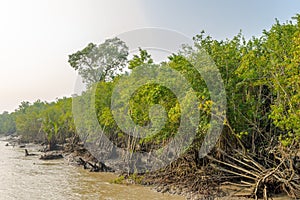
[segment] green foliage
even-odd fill
[[[124,184],[125,178],[126,177],[122,175],[116,178],[111,181],[110,182],[114,184]]]
[[[72,67],[79,72],[84,82],[89,86],[100,81],[107,81],[111,80],[116,76],[118,72],[122,72],[127,60],[128,52],[128,48],[123,41],[117,38],[111,38],[113,39],[108,39],[103,43],[98,46],[92,43],[88,44],[84,49],[73,54],[69,55],[69,59],[68,61],[71,66]]]
[[[139,48],[139,55],[135,55],[127,63],[132,72],[116,76],[126,65],[128,53],[128,49],[124,42],[116,38],[110,39],[99,45],[90,44],[84,49],[69,56],[69,63],[82,77],[88,85],[88,90],[73,99],[81,106],[72,111],[72,98],[61,99],[51,103],[37,101],[32,104],[23,101],[16,111],[10,114],[6,112],[0,115],[0,133],[10,134],[16,132],[22,136],[25,141],[33,140],[40,141],[47,140],[48,144],[63,142],[65,138],[75,134],[75,127],[72,112],[80,113],[79,117],[75,119],[78,130],[87,134],[82,139],[97,133],[96,129],[99,124],[101,128],[111,140],[120,145],[126,143],[128,137],[117,124],[112,113],[111,102],[113,91],[121,79],[125,86],[132,84],[128,77],[133,75],[133,82],[137,83],[140,78],[145,76],[144,68],[140,69],[140,66],[146,67],[148,73],[158,80],[166,79],[171,83],[179,83],[175,77],[165,77],[168,68],[177,71],[185,78],[192,88],[180,92],[189,96],[182,103],[188,105],[194,95],[200,103],[196,109],[183,113],[183,107],[180,103],[178,97],[168,88],[155,82],[151,81],[138,88],[130,97],[127,103],[129,107],[127,112],[136,125],[143,127],[151,127],[156,134],[151,134],[136,143],[141,146],[153,147],[164,145],[177,134],[181,116],[185,114],[189,116],[197,109],[200,113],[199,118],[200,120],[195,141],[201,142],[210,126],[212,107],[217,103],[212,101],[205,81],[189,60],[191,55],[196,52],[206,51],[217,66],[225,85],[227,105],[227,110],[223,133],[228,136],[227,140],[234,138],[239,140],[247,149],[254,153],[260,151],[269,141],[280,142],[284,145],[289,145],[295,142],[299,142],[300,134],[300,15],[293,17],[293,21],[281,24],[277,21],[268,31],[264,31],[262,37],[245,40],[241,32],[231,39],[217,41],[202,33],[194,37],[194,48],[185,47],[177,54],[170,55],[168,61],[158,64],[154,64],[150,54],[145,50]],[[126,98],[122,95],[130,94],[131,87],[124,87],[124,91],[117,93],[117,101]],[[202,69],[209,80],[213,81],[211,70],[208,65]],[[200,56],[195,58],[199,62],[208,62]],[[167,115],[165,120],[160,114],[161,109]],[[163,127],[160,126],[159,121],[164,121]],[[166,73],[158,74],[157,69]],[[96,116],[96,123],[92,116]],[[198,147],[200,143],[193,146]]]
[[[280,138],[286,145],[291,144],[293,139],[298,140],[300,139],[300,92],[299,94],[300,88],[300,49],[300,17],[299,15],[294,18],[296,20],[296,24],[289,22],[285,24],[279,24],[279,21],[272,27],[270,31],[265,31],[265,48],[268,48],[267,56],[270,61],[266,67],[265,72],[269,78],[268,83],[274,95],[274,102],[271,107],[272,111],[270,117],[274,122],[275,125],[285,132]]]
[[[63,143],[67,137],[69,137],[75,134],[75,127],[73,118],[72,113],[72,98],[62,98],[64,99],[59,99],[55,102],[49,103],[38,100],[32,104],[28,102],[22,102],[19,107],[16,111],[10,114],[12,126],[12,130],[5,133],[11,133],[11,131],[15,132],[19,135],[21,135],[24,142],[47,142],[50,146],[50,148],[54,147],[57,143]],[[3,113],[3,117],[7,115],[7,113]],[[2,118],[2,114],[0,118]]]
[[[16,126],[13,114],[11,114],[7,112],[2,112],[4,113],[0,114],[0,134],[10,134],[15,133],[16,129]]]
[[[260,146],[276,137],[286,145],[291,143],[294,140],[298,141],[300,134],[300,116],[299,91],[300,77],[299,79],[300,35],[299,28],[300,18],[298,14],[291,23],[280,24],[278,20],[269,31],[264,31],[262,37],[258,38],[253,38],[247,41],[239,34],[231,40],[221,41],[214,40],[210,37],[204,37],[204,33],[195,37],[196,46],[205,48],[218,66],[224,80],[226,89],[228,106],[227,111],[227,119],[231,130],[242,140],[246,147],[254,151]]]
[[[130,175],[129,175],[128,179],[131,180],[136,184],[141,184],[144,178],[143,176],[136,174],[138,173],[134,173]]]
[[[16,128],[18,135],[22,135],[22,139],[27,142],[29,141],[33,141],[38,142],[43,141],[44,135],[42,131],[41,132],[42,119],[42,113],[46,108],[46,103],[39,100],[31,104],[28,102],[22,102],[18,109],[14,112],[16,123]]]
[[[160,117],[160,115],[150,115],[150,109],[157,104],[161,105],[169,117],[168,118],[163,127],[160,131],[153,135],[148,135],[143,142],[150,141],[157,143],[160,143],[166,140],[175,134],[179,125],[180,110],[175,108],[179,105],[175,95],[168,88],[155,84],[147,84],[138,89],[131,98],[129,103],[130,105],[130,115],[133,121],[138,125],[146,127],[152,123],[153,125],[155,120],[159,121],[164,119],[159,118],[155,119],[155,117]],[[151,128],[156,132],[157,127],[155,125]]]
[[[300,100],[299,89],[300,77],[299,79],[300,47],[299,15],[294,18],[294,22],[289,22],[285,24],[281,24],[277,21],[269,31],[264,31],[263,36],[246,41],[241,32],[232,39],[217,41],[202,33],[194,37],[195,48],[184,47],[179,54],[173,54],[169,56],[169,61],[155,65],[146,50],[139,49],[139,55],[134,55],[129,62],[129,69],[135,70],[140,66],[146,66],[151,69],[168,67],[175,70],[182,74],[191,85],[199,101],[200,121],[196,140],[201,141],[209,128],[211,109],[215,102],[211,101],[209,91],[202,76],[189,61],[189,57],[193,52],[205,49],[217,66],[224,82],[228,104],[224,130],[225,134],[229,132],[244,144],[246,148],[254,152],[259,148],[275,138],[288,145],[299,136]],[[139,143],[157,144],[166,142],[172,138],[180,125],[180,118],[183,113],[177,98],[169,89],[157,84],[149,84],[144,85],[134,92],[129,101],[130,106],[129,115],[136,125],[147,127],[152,121],[150,107],[160,104],[167,114],[167,119],[161,131],[153,135],[149,135]],[[110,110],[110,104],[111,90],[118,81],[117,79],[107,83],[100,83],[96,97],[97,116],[101,125],[109,127],[110,134],[123,132],[118,129]],[[200,56],[198,62],[206,62]],[[209,75],[209,67],[207,69],[205,74]],[[172,82],[177,80],[167,77]],[[142,77],[143,72],[139,72]],[[137,81],[140,76],[136,76]]]
[[[41,129],[45,135],[45,136],[50,147],[50,149],[54,148],[57,143],[63,143],[67,137],[72,137],[75,133],[75,126],[73,120],[71,107],[72,103],[70,98],[65,98],[63,99],[59,99],[58,101],[47,105],[47,108],[41,113],[42,119]]]
[[[129,65],[128,68],[130,69],[134,69],[136,67],[143,65],[149,65],[153,64],[153,58],[152,60],[150,53],[149,55],[147,51],[140,48],[139,49],[139,55],[134,55],[132,59],[128,61]]]
[[[109,182],[116,184],[129,184],[127,183],[141,184],[144,178],[143,176],[136,174],[138,173],[135,173],[131,174],[125,177],[126,176],[122,175],[118,177],[111,181]]]

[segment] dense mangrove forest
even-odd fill
[[[193,46],[183,46],[179,52],[171,54],[166,61],[155,63],[149,51],[140,48],[137,54],[131,57],[125,42],[117,38],[108,39],[100,44],[90,43],[84,48],[68,56],[70,67],[77,71],[86,85],[87,90],[78,95],[62,98],[52,102],[36,101],[32,103],[23,101],[13,113],[5,112],[0,115],[0,134],[19,136],[21,143],[29,143],[46,144],[48,152],[63,146],[68,147],[68,151],[76,151],[80,155],[89,153],[83,148],[88,141],[81,133],[94,133],[86,128],[94,129],[93,123],[87,113],[94,112],[103,134],[118,147],[133,152],[150,152],[161,148],[169,143],[176,135],[180,126],[181,115],[185,114],[176,95],[167,87],[154,83],[145,84],[133,93],[128,102],[130,117],[138,126],[148,126],[155,117],[155,113],[149,114],[151,107],[158,104],[164,108],[166,118],[160,131],[138,138],[126,133],[118,125],[112,112],[111,101],[117,83],[130,75],[132,71],[143,65],[152,70],[170,68],[178,72],[188,81],[192,89],[186,94],[195,96],[199,104],[194,108],[199,118],[195,136],[188,147],[181,151],[179,158],[160,169],[141,173],[133,170],[121,172],[115,183],[127,182],[129,178],[134,183],[153,186],[159,191],[187,195],[192,199],[197,199],[222,196],[230,194],[251,198],[262,198],[267,199],[280,193],[295,199],[300,198],[300,148],[299,144],[300,134],[300,15],[296,15],[289,21],[282,23],[276,20],[270,29],[262,31],[261,35],[246,39],[241,32],[232,38],[224,40],[216,40],[208,35],[204,31],[193,37]],[[207,132],[211,127],[212,107],[217,105],[211,97],[206,82],[190,61],[193,54],[203,50],[207,53],[217,67],[224,85],[226,106],[226,112],[222,120],[222,131],[214,148],[204,158],[198,155]],[[83,155],[80,163],[91,168],[114,171],[116,166],[102,161],[97,163],[96,158],[88,162]],[[93,102],[94,107],[84,107],[85,111],[81,111],[81,117],[74,119],[72,108],[74,101],[83,102],[88,106]],[[145,76],[142,72],[134,76]],[[192,116],[193,111],[189,111],[187,115]],[[105,157],[113,156],[103,153]],[[179,81],[169,78],[173,82]],[[92,90],[95,95],[90,95]]]

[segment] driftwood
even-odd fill
[[[11,143],[13,142],[9,142],[4,145],[6,146],[10,146],[15,147],[16,143],[15,142]]]
[[[51,152],[47,153],[43,154],[45,155],[41,155],[40,159],[43,160],[49,160],[62,159],[63,157],[63,155],[59,153],[55,152]]]
[[[25,156],[36,156],[37,154],[28,153],[28,151],[29,150],[25,149]]]
[[[90,169],[91,172],[113,172],[113,170],[109,167],[104,164],[105,163],[100,162],[100,161],[93,164],[91,162],[83,160],[82,158],[79,158],[78,164],[81,165],[83,165],[84,169]]]

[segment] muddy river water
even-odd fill
[[[0,200],[29,199],[48,199],[46,200],[55,199],[63,200],[66,199],[74,200],[85,199],[118,200],[133,200],[137,199],[148,200],[184,200],[184,197],[158,193],[146,187],[131,185],[122,185],[109,183],[117,176],[111,173],[92,173],[77,167],[66,164],[64,160],[46,161],[38,160],[39,156],[34,156],[24,157],[24,149],[10,146],[4,146],[8,142],[0,141]],[[33,148],[29,150],[35,153]]]

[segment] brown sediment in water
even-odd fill
[[[0,141],[1,160],[0,169],[0,199],[70,199],[74,200],[87,199],[105,199],[109,200],[122,199],[168,200],[182,200],[185,198],[177,195],[165,194],[160,194],[154,191],[149,188],[138,185],[126,185],[112,184],[111,180],[115,179],[117,175],[113,173],[92,173],[82,168],[72,166],[67,164],[66,160],[63,159],[46,161],[38,159],[38,157],[24,157],[24,150],[17,147],[5,146],[6,143]],[[41,154],[38,150],[40,146],[27,147],[29,151],[37,154]]]
[[[240,199],[238,200],[247,199],[252,199],[256,196],[254,194],[263,196],[259,191],[255,192],[254,188],[232,187],[237,183],[243,179],[237,174],[232,174],[224,173],[224,171],[218,169],[218,160],[211,156],[208,156],[200,161],[196,158],[194,153],[189,152],[184,155],[161,170],[135,176],[139,176],[139,178],[135,178],[125,173],[121,174],[126,179],[125,183],[128,184],[135,183],[150,186],[156,191],[161,193],[179,195],[183,196],[187,199]],[[87,161],[95,164],[99,161],[86,150],[82,144],[73,146],[72,150],[65,148],[65,150],[69,155],[69,159],[78,164],[78,160],[84,160],[81,164]],[[268,191],[267,196],[276,199],[282,199],[286,200],[291,199],[286,195],[277,196],[273,193],[277,191]],[[261,186],[257,185],[257,189],[261,190]],[[230,164],[235,167],[236,162]],[[230,182],[229,186],[226,186],[226,182]],[[253,160],[254,165],[258,165]],[[251,185],[255,186],[255,181]],[[265,173],[270,174],[267,170]],[[261,176],[265,176],[263,172]],[[236,167],[240,167],[237,164]]]
[[[183,196],[187,199],[218,199],[222,200],[229,199],[253,199],[254,196],[248,195],[254,192],[252,191],[241,190],[241,188],[235,188],[231,185],[227,186],[223,179],[228,179],[228,174],[226,175],[217,170],[213,167],[212,160],[207,159],[203,159],[201,163],[197,163],[197,160],[192,153],[187,153],[163,169],[153,172],[141,175],[138,184],[151,186],[155,191],[166,194],[179,195]],[[84,161],[92,163],[92,165],[97,165],[98,161],[86,150],[82,144],[72,145],[72,149],[69,144],[64,144],[64,156],[68,163],[74,162],[77,166],[79,158],[85,159]],[[285,195],[275,195],[271,193],[267,195],[274,199],[281,199],[285,200],[292,199]],[[127,179],[126,184],[130,184],[135,183],[135,180],[129,180],[133,177],[126,176]],[[230,179],[234,179],[233,175]]]

